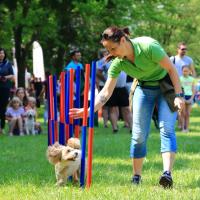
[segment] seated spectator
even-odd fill
[[[27,95],[25,89],[23,87],[19,87],[19,89],[18,87],[15,93],[15,97],[16,95],[21,101],[24,107],[27,106]]]
[[[9,105],[5,114],[9,124],[9,135],[12,136],[13,136],[13,132],[15,128],[17,128],[20,136],[22,136],[24,135],[23,130],[23,123],[24,109],[22,105],[22,103],[18,97],[13,97],[9,104]]]

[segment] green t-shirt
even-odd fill
[[[157,41],[152,38],[148,37],[140,37],[130,40],[132,43],[134,50],[134,63],[131,63],[129,60],[120,58],[115,58],[112,62],[110,67],[109,68],[108,73],[108,77],[113,78],[117,78],[120,72],[123,71],[133,78],[136,78],[141,81],[150,81],[148,85],[158,85],[157,81],[161,79],[167,74],[166,70],[162,68],[159,64],[159,63],[166,55],[165,51],[164,50]],[[150,82],[152,81],[156,83],[157,84],[151,84]]]
[[[190,96],[192,96],[193,92],[192,91],[192,87],[195,83],[195,79],[191,76],[186,77],[182,76],[180,77],[181,85],[182,86],[184,90],[184,94]]]

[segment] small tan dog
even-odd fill
[[[47,157],[50,163],[54,165],[55,167],[55,173],[57,182],[56,183],[57,186],[62,186],[66,184],[68,177],[73,176],[74,181],[78,181],[80,168],[81,160],[80,140],[76,138],[70,138],[67,143],[67,146],[61,145],[57,142],[53,145],[49,146],[47,150]]]

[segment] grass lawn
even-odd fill
[[[129,156],[129,149],[131,136],[126,129],[122,128],[123,124],[120,124],[120,133],[113,135],[110,128],[105,129],[100,122],[100,127],[95,129],[93,163],[93,175],[92,186],[89,190],[85,189],[80,189],[78,185],[74,185],[69,182],[66,187],[59,188],[55,186],[55,178],[53,166],[48,163],[45,156],[47,145],[47,136],[45,126],[43,129],[43,134],[37,136],[11,137],[6,135],[0,136],[0,200],[34,200],[57,200],[61,199],[74,200],[83,200],[87,199],[92,200],[130,200],[134,199],[141,200],[173,199],[177,200],[200,199],[200,106],[193,108],[191,120],[191,132],[187,134],[177,131],[178,151],[173,173],[174,184],[174,188],[170,190],[164,190],[158,184],[158,179],[162,172],[162,160],[159,152],[160,146],[160,140],[158,131],[154,129],[153,123],[148,145],[149,152],[144,164],[143,173],[142,177],[143,181],[140,186],[133,186],[130,182],[132,174],[132,165]]]

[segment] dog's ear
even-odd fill
[[[54,146],[49,146],[47,149],[46,153],[47,159],[48,159],[50,163],[54,164],[60,161],[61,160],[61,156],[62,152],[61,148],[57,148],[53,145]]]
[[[57,142],[55,142],[53,146],[57,148],[61,145]]]

